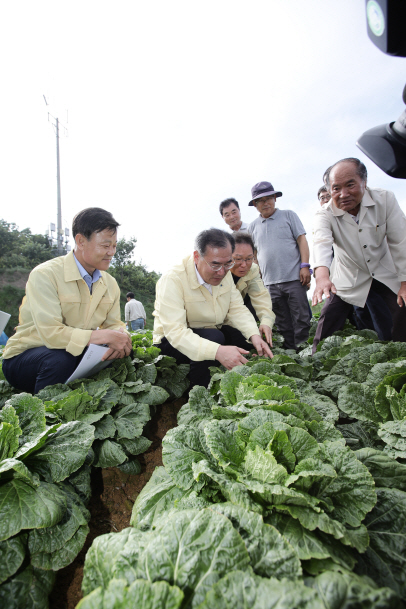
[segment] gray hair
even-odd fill
[[[235,246],[235,241],[233,236],[225,231],[214,228],[202,231],[198,234],[195,240],[195,249],[199,254],[200,256],[204,256],[208,247],[219,248],[227,248],[230,244],[233,252],[234,252]]]
[[[339,164],[345,162],[350,162],[354,164],[356,168],[356,172],[359,177],[365,182],[367,181],[367,170],[365,165],[357,158],[349,157],[350,158],[345,158],[338,161],[326,170],[323,176],[323,181],[330,190],[330,181],[329,181],[331,170]]]
[[[328,190],[326,186],[324,185],[320,187],[317,194],[318,199],[320,199],[320,196],[322,192],[328,192]]]

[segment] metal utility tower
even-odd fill
[[[56,137],[56,144],[57,166],[57,250],[59,255],[62,255],[64,252],[64,235],[62,227],[62,218],[61,197],[60,174],[60,165],[59,142],[59,128],[60,124],[59,119],[54,117],[48,112],[48,122],[51,118],[56,122],[51,124],[55,127]],[[49,105],[44,94],[43,96],[45,102],[47,106]],[[66,128],[64,127],[64,128],[66,132]]]

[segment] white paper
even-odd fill
[[[88,378],[92,376],[109,365],[112,361],[102,361],[102,357],[109,349],[109,347],[101,345],[90,344],[87,349],[82,359],[77,367],[70,377],[65,382],[65,383],[82,378]]]
[[[3,332],[11,316],[11,315],[2,311],[0,311],[0,335]]]

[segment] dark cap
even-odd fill
[[[258,183],[253,186],[251,190],[252,198],[248,205],[253,206],[255,200],[266,196],[270,196],[274,195],[278,197],[282,196],[282,192],[278,191],[275,191],[271,183],[263,181]]]

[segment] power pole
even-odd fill
[[[60,119],[56,118],[56,142],[57,164],[57,248],[58,254],[62,255],[63,251],[63,242],[62,219],[61,198],[60,175],[60,167],[59,144],[59,120]]]
[[[60,126],[59,118],[53,117],[48,111],[48,120],[52,119],[56,122],[51,124],[55,127],[56,137],[56,144],[57,166],[57,251],[60,256],[64,253],[64,235],[62,227],[62,219],[61,196],[60,173],[60,164],[59,141],[59,124]],[[47,106],[49,105],[46,98],[44,94],[44,99]],[[64,127],[64,128],[66,132],[66,128]]]

